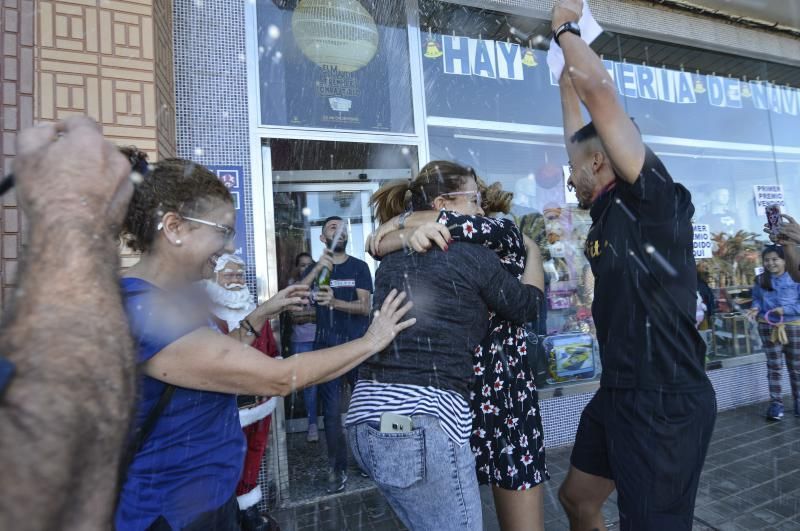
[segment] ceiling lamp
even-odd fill
[[[317,65],[335,67],[342,72],[355,72],[368,64],[377,52],[379,39],[376,23],[367,10],[356,0],[301,0],[292,16],[292,29],[295,41],[303,54]]]

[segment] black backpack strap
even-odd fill
[[[167,383],[157,403],[150,411],[144,422],[140,427],[136,429],[130,442],[120,463],[118,478],[118,493],[120,492],[126,481],[128,470],[134,460],[136,455],[142,447],[147,438],[153,430],[159,418],[169,403],[175,390],[175,386]]]
[[[147,438],[153,430],[159,418],[169,403],[174,393],[175,389],[174,385],[167,384],[156,405],[152,408],[144,422],[135,432],[129,448],[130,463],[141,448]]]

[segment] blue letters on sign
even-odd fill
[[[496,78],[495,69],[495,50],[494,41],[480,40],[471,40],[469,41],[471,53],[474,46],[474,53],[469,54],[474,57],[473,68],[473,74],[481,77]]]
[[[726,98],[725,89],[722,78],[709,75],[706,79],[708,98],[711,105],[718,107],[726,107]]]
[[[658,98],[658,93],[656,85],[656,80],[655,69],[651,67],[640,65],[636,65],[636,75],[638,96],[641,98],[654,100]]]
[[[443,36],[443,54],[444,72],[450,74],[471,75],[469,45],[469,39],[466,37]]]
[[[688,103],[696,103],[696,98],[693,86],[693,82],[691,74],[686,72],[675,72],[675,77],[677,80],[677,102],[685,104]]]
[[[624,63],[617,63],[618,75],[617,82],[621,92],[624,96],[632,98],[638,98],[638,94],[636,84],[636,76],[635,65]]]

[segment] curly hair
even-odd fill
[[[483,180],[477,177],[477,185],[482,197],[482,208],[487,216],[499,213],[509,214],[512,206],[513,193],[503,190],[502,186],[498,181],[488,186]]]
[[[151,249],[158,229],[158,224],[163,215],[168,212],[174,212],[180,215],[199,215],[211,208],[211,200],[219,199],[233,204],[233,199],[229,191],[216,175],[203,166],[184,159],[173,158],[159,161],[143,176],[143,180],[136,187],[128,209],[123,228],[127,245],[136,251],[146,252]]]

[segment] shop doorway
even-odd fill
[[[377,226],[369,200],[382,182],[395,179],[409,179],[417,170],[417,151],[414,146],[279,139],[270,141],[264,162],[272,181],[272,196],[275,250],[270,266],[275,268],[278,290],[283,288],[300,275],[296,259],[299,253],[309,253],[315,261],[322,254],[324,247],[320,237],[324,220],[333,214],[345,220],[348,234],[346,253],[367,263],[374,279],[377,264],[366,252],[367,239]],[[273,480],[278,490],[278,505],[288,506],[326,497],[328,462],[321,402],[317,400],[316,414],[319,436],[317,441],[308,441],[309,413],[303,391],[298,391],[286,397],[276,417],[275,437],[271,441]],[[289,315],[280,320],[280,345],[283,357],[294,355],[291,340],[295,325]],[[371,481],[362,477],[350,455],[346,493],[372,488]],[[345,384],[341,414],[343,419],[352,390]]]

